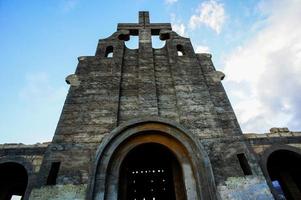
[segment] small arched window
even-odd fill
[[[107,58],[112,58],[113,56],[113,47],[112,46],[108,46],[106,49],[105,56]]]
[[[184,49],[182,45],[177,45],[177,55],[180,56],[184,56],[185,54]]]

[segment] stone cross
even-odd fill
[[[139,14],[139,23],[119,23],[117,29],[118,30],[128,30],[130,31],[130,35],[139,35],[139,43],[151,43],[151,36],[154,35],[159,35],[160,31],[163,30],[172,30],[171,25],[170,23],[150,23],[149,12],[145,11],[140,11]]]

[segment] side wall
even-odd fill
[[[0,147],[0,164],[11,162],[17,163],[21,165],[26,169],[28,176],[28,182],[27,189],[25,193],[24,199],[28,198],[33,187],[36,185],[37,181],[37,177],[40,170],[41,165],[48,143],[44,143],[42,144],[31,145],[15,144],[1,144]]]
[[[280,150],[284,150],[293,152],[299,154],[301,157],[301,132],[292,132],[285,128],[271,128],[270,133],[262,134],[245,134],[246,141],[251,145],[253,150],[256,155],[258,162],[260,165],[267,182],[271,190],[275,197],[278,197],[276,190],[273,188],[271,179],[270,179],[268,170],[267,165],[269,157],[272,153]]]

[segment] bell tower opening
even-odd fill
[[[288,200],[295,200],[300,199],[301,195],[301,156],[295,152],[287,150],[277,150],[270,155],[268,159],[267,166],[268,172],[272,182],[274,188],[277,192],[278,198],[284,198],[284,197]]]
[[[176,158],[170,150],[161,144],[151,143],[146,143],[136,147],[129,152],[122,163],[120,171],[119,190],[119,199],[126,200],[162,200],[160,199],[171,200],[186,199],[185,195],[184,187],[181,169],[180,165]]]

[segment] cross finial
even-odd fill
[[[150,24],[149,13],[148,11],[139,11],[139,24],[143,24],[145,28],[146,23],[147,24]]]
[[[171,24],[169,23],[150,23],[149,12],[147,11],[139,11],[139,23],[119,23],[117,29],[118,30],[128,30],[136,33],[137,30],[144,29],[151,29],[153,34],[154,32],[158,35],[160,30],[164,29],[165,30],[171,30]]]

